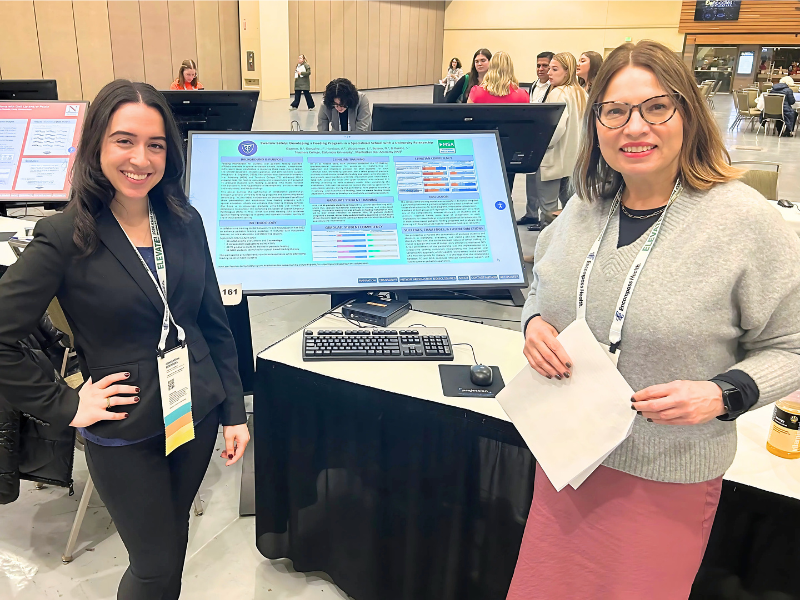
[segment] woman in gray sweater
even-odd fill
[[[658,43],[645,41],[618,47],[604,63],[593,84],[584,122],[585,134],[574,176],[577,194],[551,226],[540,235],[536,248],[533,284],[523,312],[526,358],[540,376],[568,378],[573,365],[555,336],[577,318],[585,318],[596,339],[615,353],[618,369],[636,392],[630,405],[637,413],[631,434],[576,491],[569,487],[557,493],[542,470],[537,466],[533,501],[508,600],[564,598],[673,600],[687,598],[704,553],[720,495],[722,475],[732,463],[736,449],[736,416],[782,398],[800,386],[800,241],[758,192],[737,181],[715,122],[690,73],[673,52]],[[592,421],[604,418],[574,409],[590,436]]]

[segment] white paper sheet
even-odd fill
[[[498,395],[497,400],[516,427],[557,491],[571,484],[576,490],[616,447],[625,440],[630,433],[635,415],[631,408],[630,399],[634,392],[610,360],[607,352],[596,340],[585,320],[576,320],[557,337],[573,361],[572,377],[560,381],[547,379],[527,365]]]

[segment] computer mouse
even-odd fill
[[[793,208],[794,204],[788,200],[784,199],[779,199],[777,202],[778,206],[786,208]]]
[[[490,367],[483,365],[474,365],[470,367],[470,379],[473,384],[480,386],[486,387],[491,385],[493,380],[493,373]]]

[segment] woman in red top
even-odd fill
[[[200,90],[205,88],[198,80],[197,67],[196,62],[190,59],[188,59],[183,61],[179,70],[178,78],[171,84],[170,89],[173,90]]]
[[[508,53],[499,50],[491,58],[489,68],[481,84],[472,88],[469,95],[468,103],[529,103],[529,93],[520,88],[518,80],[515,76],[513,64]]]

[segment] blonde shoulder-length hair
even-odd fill
[[[602,200],[615,194],[623,182],[622,175],[610,167],[603,157],[598,144],[598,123],[594,109],[596,103],[614,99],[605,97],[606,90],[617,72],[629,66],[646,69],[653,73],[663,90],[677,95],[676,104],[683,123],[683,141],[679,157],[679,177],[684,187],[694,191],[710,189],[713,185],[738,178],[742,172],[730,165],[730,157],[723,143],[718,127],[708,106],[701,96],[693,75],[688,68],[669,48],[655,41],[643,40],[635,44],[627,43],[615,49],[604,62],[593,82],[588,100],[590,109],[584,116],[584,134],[573,177],[577,195],[588,201]]]
[[[563,52],[555,55],[552,60],[557,61],[566,72],[567,77],[564,83],[553,87],[554,90],[561,90],[564,95],[571,96],[579,110],[579,118],[583,116],[585,110],[587,105],[587,94],[581,86],[577,73],[577,59],[570,52]]]
[[[498,51],[491,56],[489,68],[481,85],[487,92],[493,96],[505,96],[511,93],[515,89],[519,88],[519,82],[515,76],[513,63],[507,52],[503,51]]]

